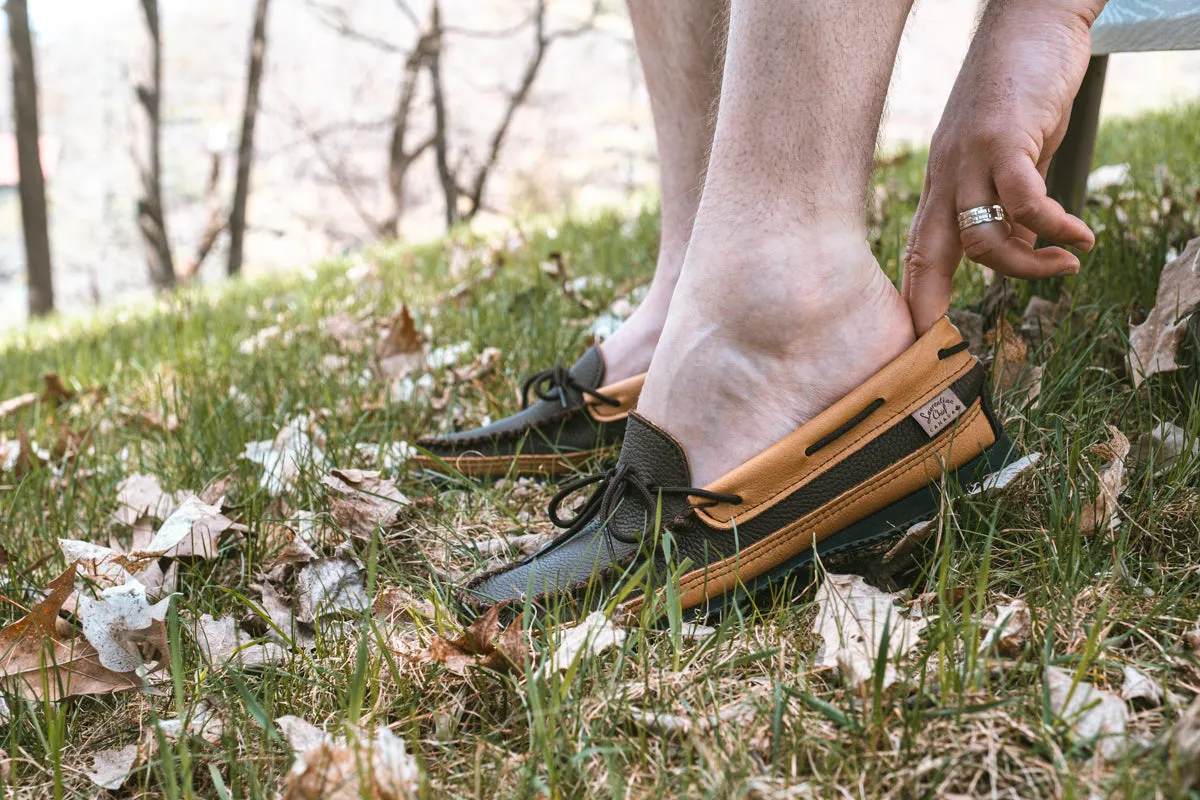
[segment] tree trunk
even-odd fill
[[[28,18],[26,0],[7,0],[7,10],[11,49],[14,114],[18,155],[19,190],[28,279],[28,307],[31,317],[49,314],[54,307],[45,187],[40,156],[36,75]]]
[[[228,266],[228,274],[232,276],[240,273],[242,266],[246,211],[253,154],[253,135],[259,104],[259,90],[261,84],[266,43],[266,22],[269,0],[258,0],[255,13],[251,42],[246,94],[238,153],[235,193],[229,221],[230,248]]]
[[[148,74],[145,81],[136,85],[136,94],[144,115],[145,133],[147,148],[146,158],[138,161],[143,194],[137,205],[137,221],[144,241],[148,266],[153,285],[160,290],[169,290],[175,286],[176,278],[165,219],[161,185],[161,117],[162,55],[158,0],[141,0],[148,36]]]

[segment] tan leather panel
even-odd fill
[[[939,361],[937,352],[962,341],[961,335],[948,319],[943,319],[876,375],[808,423],[779,442],[704,488],[713,491],[740,495],[744,501],[741,505],[719,504],[700,511],[703,521],[714,527],[729,529],[754,517],[793,492],[816,475],[843,461],[882,432],[913,412],[968,372],[976,362],[965,350]],[[805,456],[805,450],[864,409],[877,398],[884,398],[885,404],[842,437],[810,456]]]
[[[994,443],[994,434],[978,399],[958,422],[955,431],[950,435],[939,437],[886,470],[841,495],[815,511],[742,550],[739,554],[684,575],[680,585],[682,608],[690,608],[735,589],[739,581],[748,582],[782,564],[832,535],[939,479],[942,473],[961,467]],[[637,598],[629,602],[630,609],[637,612],[645,598]]]
[[[619,407],[612,406],[589,397],[587,407],[588,412],[594,420],[601,422],[609,422],[621,419],[627,416],[629,412],[636,408],[645,379],[645,373],[612,384],[598,388],[597,392],[622,403]]]
[[[573,471],[604,451],[598,449],[564,454],[528,454],[513,456],[487,456],[465,453],[441,461],[467,476],[478,477],[502,477],[513,471],[517,474],[559,475]],[[418,468],[437,470],[442,466],[436,459],[421,455],[413,455],[406,462]]]

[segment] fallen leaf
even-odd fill
[[[306,623],[315,623],[318,618],[362,613],[371,609],[365,590],[362,564],[355,559],[338,557],[313,560],[301,569],[297,579],[296,599],[297,605],[297,619]]]
[[[1040,395],[1043,367],[1030,364],[1027,357],[1028,347],[1024,340],[1018,336],[1005,318],[1000,317],[996,328],[986,338],[993,346],[993,385],[996,393],[1014,392],[1023,397],[1025,401],[1033,406]]]
[[[273,626],[267,633],[267,637],[285,647],[303,650],[309,650],[315,647],[316,643],[315,631],[312,625],[299,621],[291,607],[270,583],[264,583],[258,586],[262,600],[262,606]]]
[[[291,420],[281,429],[273,440],[258,441],[247,443],[241,456],[264,467],[259,485],[272,496],[278,496],[294,490],[296,481],[306,468],[320,466],[324,461],[324,455],[305,429],[309,420],[302,416]]]
[[[1163,688],[1144,674],[1131,666],[1125,665],[1123,669],[1124,676],[1121,691],[1121,696],[1124,700],[1132,702],[1139,700],[1150,706],[1161,706],[1164,696]]]
[[[1171,736],[1171,744],[1172,760],[1180,767],[1181,790],[1184,794],[1200,782],[1200,696],[1197,696],[1188,708],[1180,717],[1174,725]]]
[[[1094,500],[1082,508],[1079,520],[1079,530],[1083,533],[1090,533],[1100,530],[1113,530],[1120,524],[1116,515],[1119,509],[1118,497],[1124,486],[1125,470],[1125,459],[1130,449],[1130,444],[1126,436],[1114,426],[1108,425],[1109,441],[1093,447],[1093,452],[1100,457],[1108,459],[1106,464],[1096,473],[1098,493]]]
[[[427,649],[417,658],[421,661],[438,661],[456,674],[465,675],[470,668],[476,666],[499,670],[514,669],[521,670],[528,659],[528,645],[521,628],[520,616],[501,631],[498,617],[506,604],[501,603],[493,606],[470,625],[459,638],[451,640],[435,635]]]
[[[272,325],[261,329],[251,336],[241,341],[238,347],[239,352],[243,355],[252,355],[264,350],[277,340],[282,339],[281,344],[286,344],[290,341],[290,337],[285,337],[281,325]]]
[[[387,443],[376,444],[370,443],[359,443],[355,445],[355,450],[360,456],[377,465],[385,472],[392,473],[404,465],[411,456],[417,453],[417,449],[407,442],[398,441]]]
[[[1121,758],[1128,749],[1130,743],[1126,733],[1127,710],[1124,701],[1113,693],[1099,689],[1084,681],[1075,682],[1074,673],[1057,667],[1047,666],[1045,672],[1051,710],[1067,724],[1072,739],[1082,743],[1092,743],[1105,760],[1112,761]]]
[[[328,338],[334,341],[341,350],[351,353],[360,353],[366,350],[370,343],[372,327],[369,322],[357,319],[346,312],[339,312],[321,320],[317,325]]]
[[[997,472],[985,477],[982,482],[968,489],[967,496],[985,495],[991,492],[1003,491],[1019,477],[1029,471],[1039,463],[1044,456],[1039,452],[1033,452],[1019,458],[1007,465]]]
[[[30,392],[6,400],[0,403],[0,420],[27,408],[31,407],[37,403],[39,396],[37,392]]]
[[[298,754],[316,747],[322,743],[331,742],[332,738],[325,734],[321,729],[294,715],[286,715],[273,720],[276,726],[284,736],[294,753]]]
[[[926,619],[910,619],[902,615],[896,604],[898,596],[880,591],[858,576],[829,574],[816,592],[815,602],[818,608],[815,630],[824,640],[816,656],[816,666],[837,668],[851,688],[857,690],[864,688],[873,678],[886,629],[889,638],[882,685],[885,689],[897,680],[896,663],[918,643],[920,633],[928,624]]]
[[[367,738],[363,731],[351,731],[348,736],[333,740],[327,736],[314,745],[296,752],[296,760],[286,777],[283,796],[287,800],[359,800],[363,798],[377,798],[381,800],[416,800],[420,786],[420,771],[417,762],[407,751],[403,741],[381,724],[373,737]]]
[[[1189,242],[1183,253],[1165,266],[1160,276],[1154,307],[1142,324],[1131,327],[1129,362],[1131,378],[1135,389],[1151,375],[1178,369],[1177,359],[1180,347],[1187,334],[1187,317],[1200,306],[1200,237]]]
[[[1024,649],[1029,639],[1032,622],[1030,611],[1025,601],[1017,598],[1010,604],[998,604],[989,614],[989,618],[985,623],[990,630],[980,644],[980,653],[986,653],[994,649],[1002,657],[1013,658],[1019,655]]]
[[[139,518],[145,516],[161,520],[166,519],[190,494],[182,491],[173,493],[165,492],[156,476],[140,473],[125,478],[117,487],[117,509],[111,516],[112,522],[133,527]]]
[[[553,534],[526,534],[509,538],[504,537],[478,542],[474,545],[481,555],[495,559],[508,557],[514,553],[521,555],[530,555],[539,550],[554,539]]]
[[[74,592],[75,569],[74,564],[50,583],[48,595],[32,608],[28,614],[0,631],[0,682],[9,692],[26,694],[34,699],[58,700],[70,696],[104,694],[142,686],[142,680],[134,673],[118,673],[104,667],[94,647],[86,639],[59,632],[58,615],[64,604]]]
[[[206,702],[201,702],[184,721],[177,718],[159,719],[156,725],[168,743],[175,743],[186,733],[210,744],[220,744],[224,731],[224,721],[215,709]]]
[[[556,634],[554,646],[548,658],[539,668],[537,672],[538,676],[545,676],[551,673],[568,671],[584,654],[594,656],[612,647],[622,645],[627,635],[626,630],[618,627],[601,611],[592,611],[582,622]]]
[[[370,539],[380,527],[386,529],[397,522],[400,511],[411,502],[400,492],[393,481],[382,478],[379,472],[354,469],[334,469],[321,480],[328,490],[332,517],[341,528],[352,535]]]
[[[95,599],[88,592],[81,592],[78,599],[78,609],[83,635],[96,650],[100,663],[107,669],[120,673],[132,672],[149,663],[166,657],[166,632],[164,623],[170,602],[168,597],[153,605],[147,599],[144,586],[135,580],[122,585],[103,589]]]
[[[109,749],[98,752],[93,756],[93,768],[86,774],[92,783],[101,788],[113,791],[120,789],[125,783],[136,764],[138,756],[138,745],[134,744],[118,749]]]
[[[1200,628],[1186,632],[1183,637],[1185,643],[1193,655],[1200,659]]]
[[[1148,433],[1140,435],[1132,448],[1128,458],[1129,465],[1138,467],[1151,464],[1155,467],[1154,476],[1159,477],[1169,470],[1173,462],[1181,457],[1196,456],[1200,451],[1200,443],[1193,441],[1189,448],[1187,432],[1171,422],[1160,422]]]
[[[1126,184],[1129,180],[1131,171],[1130,164],[1126,163],[1106,165],[1095,168],[1088,176],[1086,180],[1086,189],[1089,194],[1094,194],[1102,192],[1109,188]]]
[[[435,610],[428,600],[415,598],[408,592],[400,587],[388,587],[378,592],[373,603],[373,612],[376,618],[384,622],[392,624],[402,621],[414,622],[417,618],[432,619],[436,616]]]
[[[221,666],[234,662],[243,667],[259,667],[284,662],[286,654],[280,646],[272,642],[255,642],[252,637],[240,630],[232,616],[228,616],[217,619],[205,613],[194,625],[193,636],[206,661],[212,666]]]
[[[1022,316],[1020,331],[1022,337],[1035,346],[1040,346],[1058,327],[1071,312],[1074,304],[1072,295],[1064,290],[1057,301],[1053,301],[1035,296],[1030,299]]]
[[[186,498],[167,519],[145,549],[153,553],[161,553],[167,557],[175,558],[184,557],[215,558],[218,551],[218,540],[221,534],[232,526],[233,522],[222,514],[220,502],[210,505],[193,495]]]
[[[403,305],[400,311],[391,318],[386,331],[377,344],[374,352],[376,372],[379,376],[393,381],[406,375],[420,367],[424,360],[424,350],[423,339],[407,306]]]

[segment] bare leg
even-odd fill
[[[879,267],[866,241],[865,204],[873,152],[889,79],[911,0],[733,0],[720,106],[704,191],[682,272],[638,409],[678,438],[689,455],[695,485],[704,485],[769,447],[866,380],[914,341],[913,323],[904,301]]]
[[[600,346],[606,361],[606,382],[613,382],[646,371],[665,322],[670,300],[679,276],[700,197],[720,86],[721,64],[728,0],[630,0],[629,7],[655,124],[661,182],[661,241],[655,275],[647,297],[614,335]]]

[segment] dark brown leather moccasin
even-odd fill
[[[622,441],[629,412],[636,406],[645,376],[640,375],[609,385],[604,384],[605,365],[599,348],[591,347],[570,370],[557,366],[531,376],[523,385],[524,408],[517,413],[480,428],[421,439],[416,444],[426,452],[409,458],[409,465],[437,471],[453,470],[469,476],[552,475],[569,472]],[[530,405],[531,391],[539,399]]]
[[[689,615],[707,614],[740,597],[752,596],[812,563],[815,554],[841,572],[857,572],[878,561],[912,524],[935,515],[943,486],[970,484],[1000,469],[1017,455],[988,404],[985,369],[969,354],[958,330],[945,318],[882,371],[788,437],[704,488],[692,487],[687,457],[675,438],[636,413],[631,414],[619,461],[611,472],[566,483],[550,505],[551,520],[567,531],[534,555],[476,578],[462,589],[462,601],[475,612],[508,600],[518,607],[527,597],[537,606],[595,607],[620,591],[630,591],[629,609],[637,612],[651,592],[663,598],[668,576],[678,575],[678,600]],[[567,494],[593,483],[596,491],[573,518],[562,519],[559,510]]]

